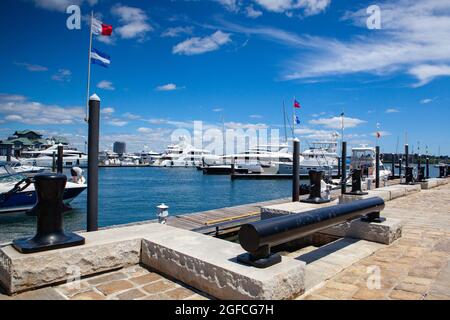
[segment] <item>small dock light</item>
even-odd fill
[[[160,224],[166,224],[167,216],[168,218],[169,213],[168,211],[169,207],[163,203],[163,204],[157,206],[157,213],[158,219]]]

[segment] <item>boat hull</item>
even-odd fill
[[[0,204],[0,214],[20,212],[25,212],[33,208],[37,200],[37,196],[35,190],[24,191],[16,193],[12,195],[5,201]],[[70,204],[70,202],[85,190],[87,186],[83,185],[79,187],[66,188],[64,192],[63,200],[65,204]]]

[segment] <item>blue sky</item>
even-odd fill
[[[17,129],[36,129],[48,135],[66,135],[76,146],[82,146],[88,132],[84,120],[89,29],[86,19],[92,9],[103,22],[114,25],[113,38],[94,38],[93,46],[111,56],[112,62],[110,69],[92,65],[91,90],[102,98],[101,148],[110,148],[114,140],[126,140],[132,152],[146,147],[160,151],[170,141],[171,132],[177,128],[190,128],[193,120],[200,120],[209,126],[221,126],[222,114],[228,128],[279,127],[283,125],[282,104],[284,98],[289,113],[294,95],[303,107],[299,112],[302,124],[297,128],[297,136],[306,141],[325,139],[340,128],[339,115],[344,108],[346,116],[346,138],[352,146],[361,143],[373,144],[377,122],[382,133],[380,144],[385,152],[395,152],[397,141],[404,144],[406,130],[409,144],[417,148],[419,141],[422,149],[427,145],[431,153],[450,153],[449,137],[450,69],[450,1],[422,0],[373,1],[301,0],[132,1],[88,0],[3,0],[0,4],[0,137],[6,137]],[[80,5],[83,17],[82,30],[67,30],[65,8],[72,3]],[[381,7],[381,29],[375,30],[366,28],[367,8],[374,3]]]

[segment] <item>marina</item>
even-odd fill
[[[0,96],[0,304],[6,312],[8,303],[27,300],[61,300],[73,311],[72,301],[137,300],[136,306],[158,311],[165,318],[253,318],[284,319],[312,307],[315,313],[343,309],[312,306],[308,301],[343,300],[417,300],[450,300],[450,145],[448,139],[450,60],[450,2],[430,0],[383,0],[379,3],[307,0],[127,1],[3,0],[0,4],[2,29],[0,41],[8,45],[1,51]],[[128,317],[130,309],[110,301],[110,311],[117,307]]]

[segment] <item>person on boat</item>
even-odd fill
[[[79,184],[84,184],[86,181],[82,174],[83,174],[83,170],[79,167],[73,167],[71,170],[71,174],[72,182]]]

